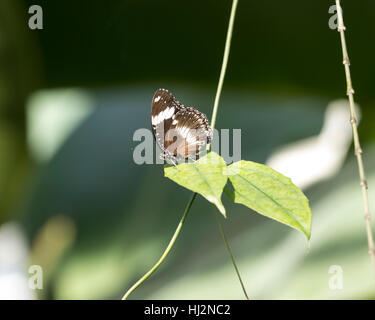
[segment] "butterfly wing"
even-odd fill
[[[186,158],[188,157],[195,158],[199,153],[212,139],[212,132],[205,115],[194,108],[188,107],[183,107],[173,117],[170,129],[166,132],[165,141],[167,150],[178,158]]]
[[[156,140],[159,146],[167,156],[177,159],[183,159],[189,157],[195,157],[201,151],[204,146],[212,140],[212,131],[205,115],[194,108],[184,106],[177,101],[169,91],[162,89],[158,89],[155,93],[152,101],[151,112],[151,120],[153,132]]]
[[[165,133],[170,127],[173,121],[173,116],[181,109],[180,105],[169,91],[165,89],[158,89],[154,94],[151,106],[151,122],[154,135],[157,142],[160,148],[165,152],[165,148],[164,139]]]

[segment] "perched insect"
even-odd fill
[[[180,162],[185,161],[186,159],[194,161],[198,158],[200,152],[205,146],[211,142],[212,138],[212,131],[206,116],[197,110],[191,107],[186,107],[178,102],[168,90],[164,89],[158,89],[153,96],[151,107],[151,122],[154,135],[157,142],[162,151],[161,158],[175,165]]]

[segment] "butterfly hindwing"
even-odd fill
[[[171,131],[177,136],[176,147],[177,150],[173,150],[173,153],[185,157],[195,157],[207,143],[209,143],[211,139],[211,135],[207,120],[205,116],[197,110],[190,107],[185,107],[178,111],[175,115],[172,122],[170,130],[166,132],[166,141],[171,140],[168,133]]]

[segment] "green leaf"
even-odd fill
[[[242,160],[232,164],[224,171],[228,176],[234,188],[234,202],[243,204],[261,214],[297,229],[301,231],[310,239],[311,231],[311,211],[306,197],[300,189],[293,184],[291,180],[267,166],[254,162]]]
[[[176,166],[165,167],[164,172],[165,176],[180,185],[188,189],[201,195],[216,206],[222,214],[226,217],[225,209],[221,201],[221,197],[223,189],[227,181],[227,176],[223,174],[223,169],[226,168],[226,164],[223,158],[214,152],[211,152],[193,163],[183,163]]]

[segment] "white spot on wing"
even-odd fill
[[[161,98],[161,96],[159,96],[155,98],[154,101],[154,102],[158,102]]]
[[[172,117],[174,115],[175,109],[174,107],[170,107],[172,108],[168,108],[164,110],[164,119],[168,119]]]
[[[152,116],[152,120],[151,120],[153,125],[157,125],[164,121],[165,120],[170,118],[174,115],[175,109],[174,107],[169,107],[171,108],[166,108],[165,110],[160,112],[158,115]]]

